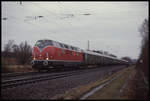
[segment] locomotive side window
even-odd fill
[[[75,50],[74,49],[71,45],[71,50]]]
[[[63,46],[67,49],[69,49],[68,45],[63,44],[65,45]]]
[[[72,56],[72,51],[70,51],[70,55]]]
[[[78,54],[80,53],[76,52],[76,56],[80,55]]]
[[[77,52],[77,48],[75,47],[74,48]]]
[[[68,49],[71,50],[72,50],[71,46],[68,46]]]
[[[75,50],[75,47],[73,47],[73,50]]]

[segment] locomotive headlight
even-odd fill
[[[46,55],[46,60],[49,60],[49,56],[47,52]]]
[[[35,60],[35,57],[32,59]]]

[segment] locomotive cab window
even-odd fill
[[[40,41],[36,41],[38,42],[34,45],[40,48],[43,48],[47,46],[48,45],[53,46],[53,44],[51,40],[38,40]]]
[[[60,48],[64,48],[64,45],[60,43],[58,44],[62,47]]]
[[[58,42],[54,42],[56,46],[56,47],[61,48],[60,44]]]

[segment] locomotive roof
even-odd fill
[[[75,51],[81,52],[83,50],[78,47],[70,45],[60,42],[48,39],[42,39],[37,41],[52,41],[54,43],[59,43],[59,45],[60,47],[58,48],[63,48],[67,49],[72,50],[77,50]],[[61,44],[63,44],[63,47],[60,45]],[[57,47],[58,47],[57,45],[53,45]],[[65,46],[69,47],[68,48],[64,47]],[[72,49],[72,48],[73,48],[74,49]]]

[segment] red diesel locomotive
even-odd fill
[[[65,44],[51,40],[39,40],[39,42],[38,40],[33,48],[32,55],[33,59],[32,62],[32,66],[33,68],[42,69],[51,68],[59,66],[76,66],[81,64],[83,60],[83,56],[80,48],[74,47],[70,45]]]

